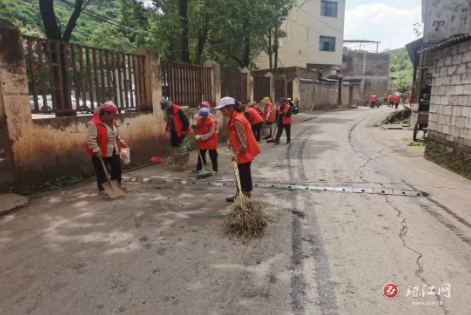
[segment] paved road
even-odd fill
[[[222,223],[225,196],[232,193],[233,187],[206,185],[182,185],[172,181],[163,183],[161,179],[190,178],[186,172],[167,171],[160,165],[134,171],[126,175],[140,180],[126,183],[132,191],[124,199],[111,201],[96,196],[93,183],[88,182],[31,200],[30,206],[0,218],[0,293],[0,314],[339,314],[469,314],[469,288],[471,284],[471,182],[423,159],[423,148],[406,146],[411,131],[386,131],[374,126],[392,110],[380,108],[295,116],[292,144],[262,144],[263,153],[254,164],[254,178],[260,183],[272,182],[343,188],[347,192],[292,190],[261,187],[254,192],[268,201],[272,221],[262,237],[248,241],[232,238],[224,233]],[[220,149],[221,171],[218,179],[233,180],[228,150]],[[383,285],[390,282],[398,284],[401,291],[396,299],[389,300],[382,296]],[[370,194],[369,190],[389,192],[391,188],[400,191],[421,191],[422,197]],[[366,193],[348,192],[352,187],[364,189]],[[151,182],[141,183],[140,178],[151,178]]]

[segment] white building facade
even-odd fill
[[[344,34],[345,6],[345,0],[296,0],[295,4],[286,20],[282,26],[282,30],[288,34],[286,38],[280,39],[280,44],[278,56],[278,67],[295,67],[310,68],[328,70],[333,66],[339,67],[342,63],[342,53]],[[261,53],[253,62],[257,69],[269,69],[269,56],[265,53]]]

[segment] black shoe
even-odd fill
[[[291,140],[288,140],[287,142],[288,144],[291,143]]]
[[[280,141],[278,140],[274,140],[273,143],[278,144],[280,144]]]

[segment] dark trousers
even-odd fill
[[[252,126],[252,130],[257,141],[258,142],[260,141],[261,135],[261,131],[263,123],[264,122],[260,122],[260,123],[253,125]]]
[[[397,111],[399,104],[399,103],[395,103],[395,108]]]
[[[268,136],[265,137],[265,139],[270,139],[272,136],[272,122],[266,122],[266,126],[267,124],[270,128],[270,131]]]
[[[204,164],[206,167],[207,162],[206,161],[206,152],[209,151],[209,155],[211,160],[212,166],[212,170],[216,172],[218,171],[218,154],[216,149],[213,150],[199,149]],[[202,169],[202,164],[201,159],[198,155],[197,171],[198,169],[198,171]]]
[[[250,192],[253,190],[251,172],[251,163],[253,162],[246,162],[248,163],[238,164],[241,188],[243,192]]]
[[[283,128],[286,132],[287,142],[290,142],[291,139],[290,138],[291,124],[280,124],[278,127],[277,136],[276,134],[275,140],[279,141],[282,135],[283,131]]]
[[[171,144],[173,148],[181,146],[182,143],[185,137],[185,135],[178,137],[177,133],[175,132],[171,132]]]
[[[109,173],[112,180],[116,180],[121,184],[121,177],[122,173],[120,155],[116,154],[111,157],[103,157],[103,161]],[[94,167],[97,180],[97,184],[99,191],[104,191],[104,187],[100,184],[107,182],[107,179],[101,163],[98,157],[92,155],[92,162]]]

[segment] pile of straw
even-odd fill
[[[228,232],[229,233],[237,235],[241,234],[245,237],[257,236],[262,232],[263,228],[267,225],[269,217],[266,211],[264,202],[259,199],[255,199],[249,198],[241,193],[238,193],[233,204],[226,209],[226,215],[225,226]]]
[[[193,141],[194,142],[195,138],[191,135],[187,135],[184,140],[180,147],[173,148],[169,148],[168,153],[167,162],[166,166],[175,166],[186,167],[188,163],[189,159],[190,151]]]

